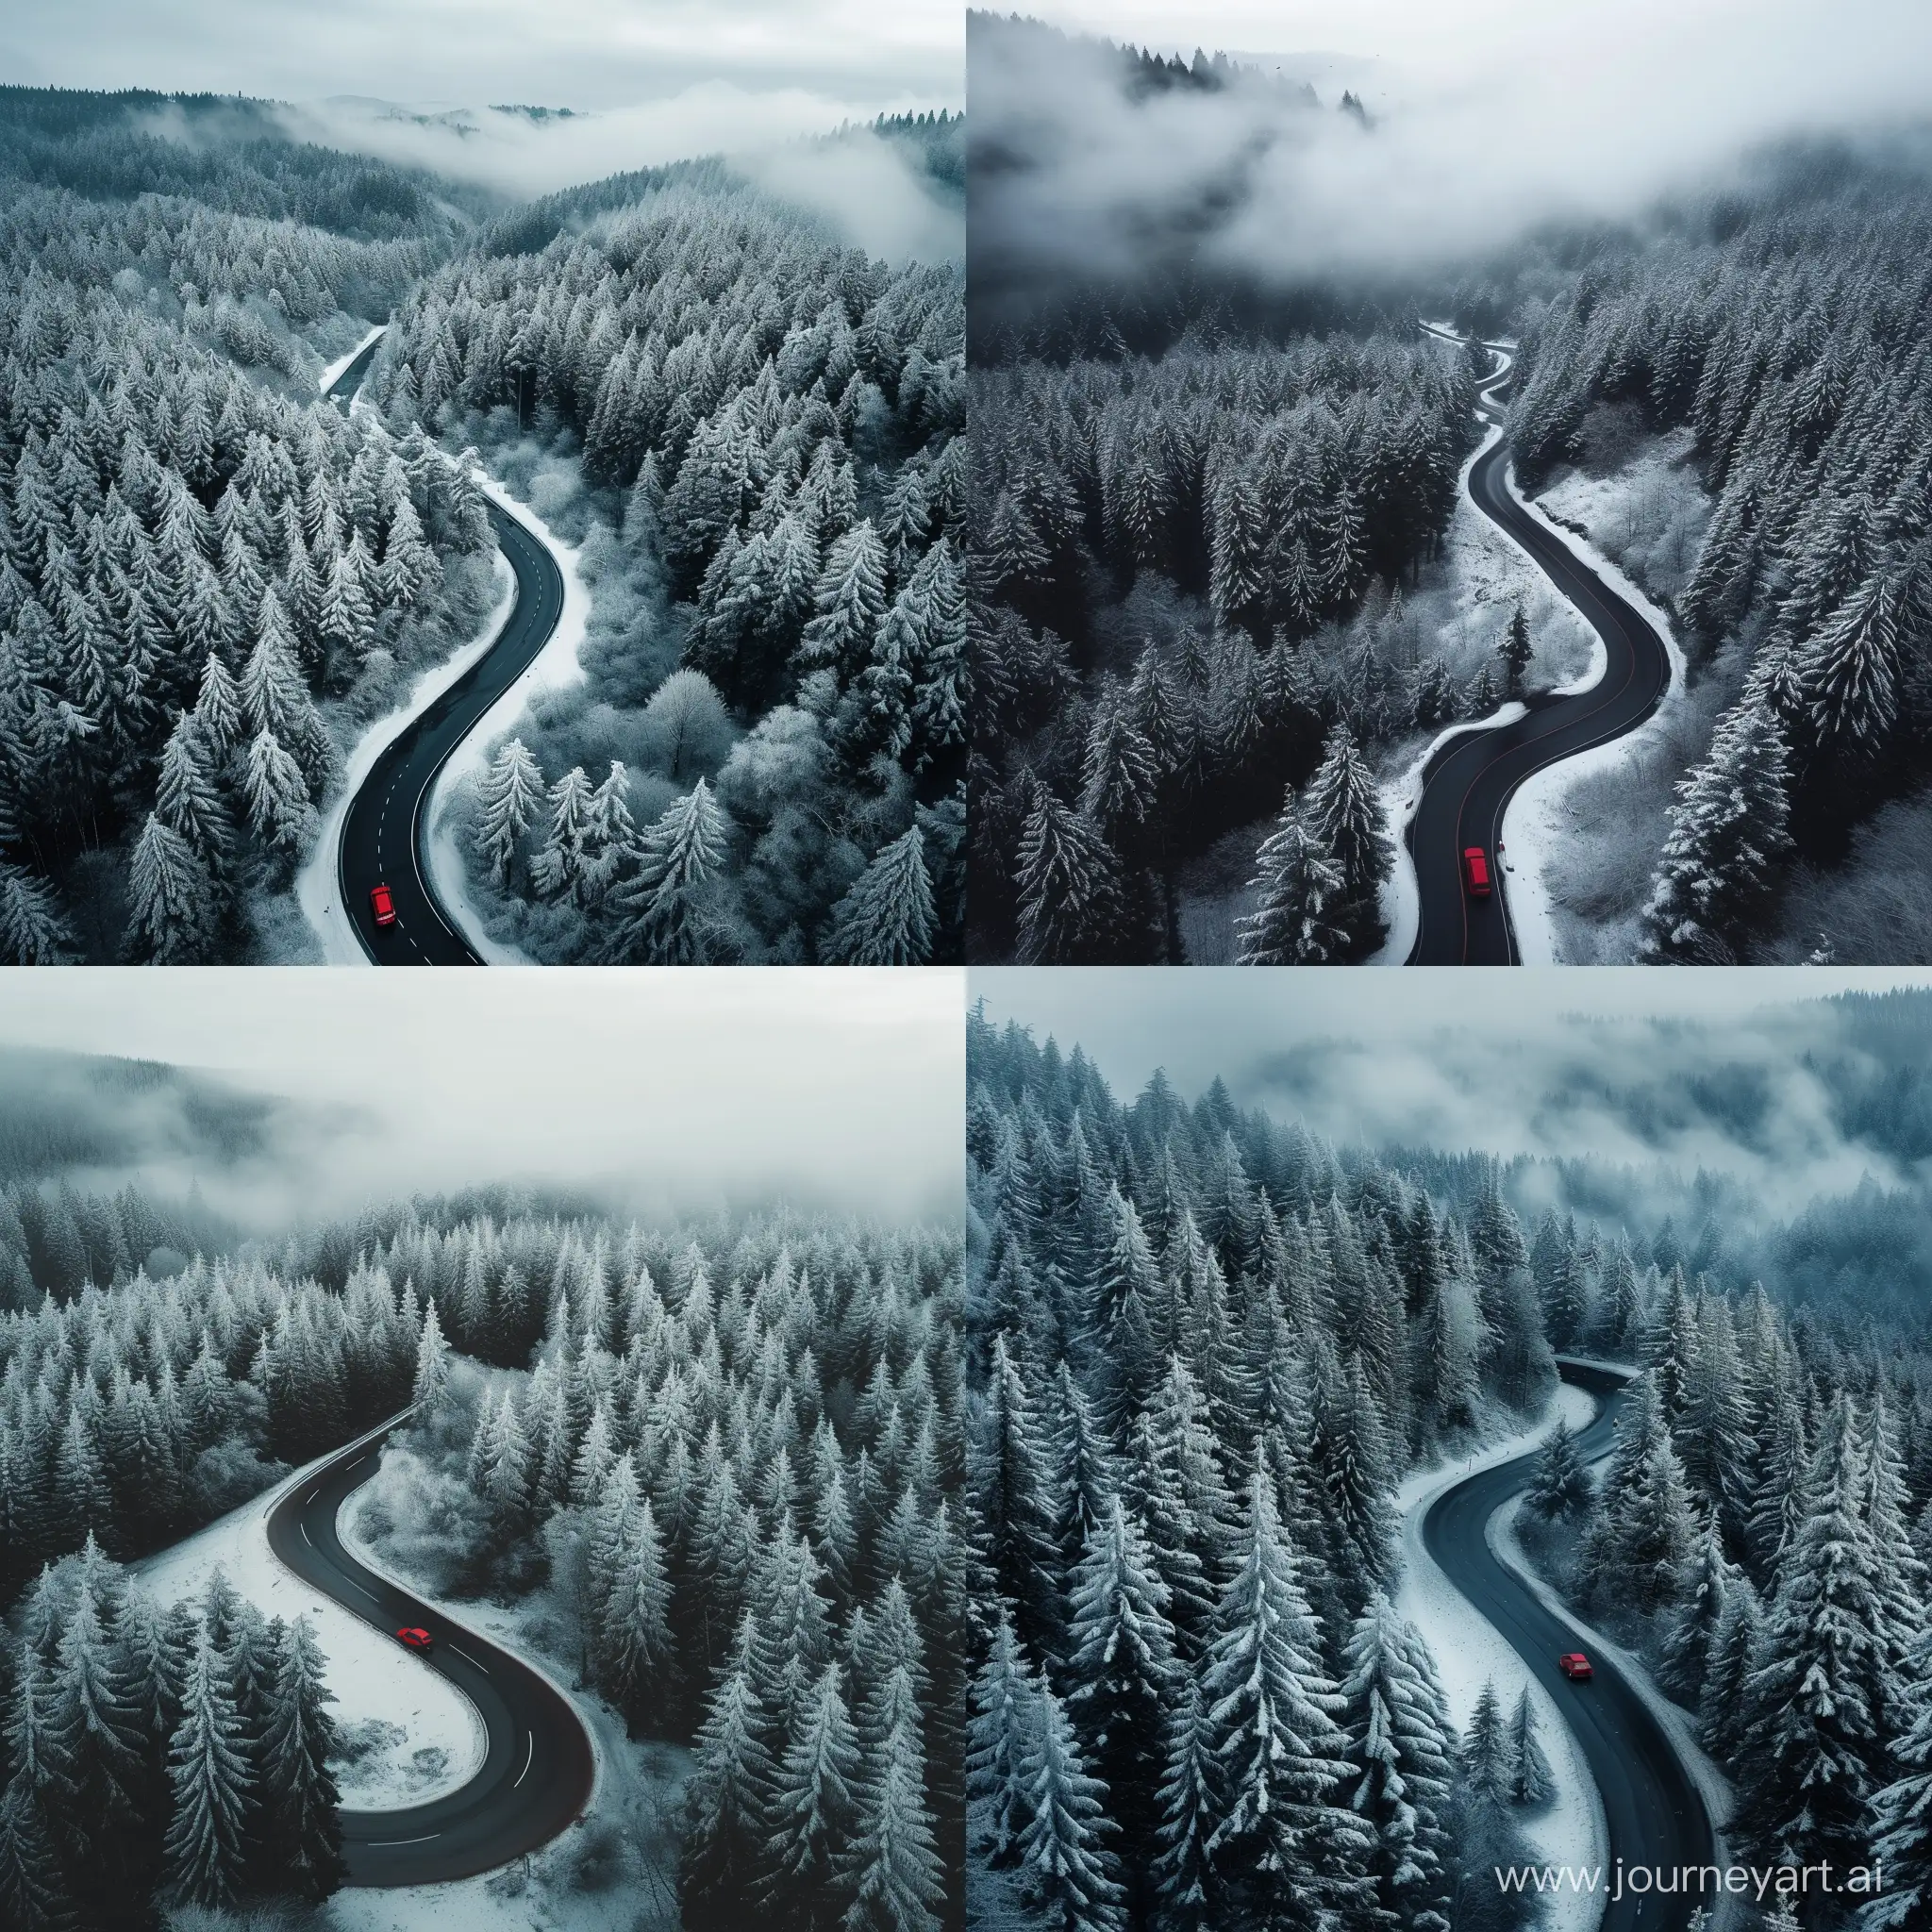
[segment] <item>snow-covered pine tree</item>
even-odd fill
[[[1161,1921],[1178,1932],[1205,1932],[1217,1923],[1218,1881],[1209,1847],[1219,1813],[1212,1724],[1194,1671],[1182,1665],[1175,1673],[1174,1695],[1166,1715],[1161,1782],[1158,1793],[1158,1820],[1151,1876]]]
[[[555,898],[568,895],[575,903],[579,899],[586,860],[586,821],[591,789],[584,770],[578,765],[566,773],[549,789],[550,818],[542,848],[532,866],[533,884],[543,896]]]
[[[1377,1592],[1350,1632],[1342,1693],[1351,1773],[1346,1793],[1351,1809],[1374,1835],[1367,1864],[1374,1924],[1411,1932],[1448,1932],[1452,1865],[1449,1827],[1457,1743],[1429,1654],[1418,1632],[1400,1619],[1387,1596]]]
[[[1064,806],[1048,786],[1035,781],[1020,841],[1016,882],[1019,903],[1019,957],[1027,964],[1109,963],[1117,958],[1122,944],[1124,907],[1118,858],[1097,828],[1078,809]]]
[[[1548,1802],[1556,1790],[1551,1765],[1537,1735],[1535,1713],[1528,1684],[1524,1686],[1508,1728],[1508,1793],[1511,1803],[1525,1807],[1539,1807]]]
[[[830,546],[813,595],[817,613],[805,626],[793,659],[802,675],[820,668],[833,669],[842,685],[857,677],[866,659],[873,635],[886,610],[888,564],[885,549],[873,524],[868,519],[838,538]]]
[[[1122,1932],[1125,1923],[1117,1859],[1110,1841],[1117,1830],[1106,1810],[1107,1787],[1088,1770],[1065,1709],[1049,1687],[1039,1687],[1025,1777],[1031,1807],[1020,1839],[1024,1895],[1033,1921],[1053,1932]]]
[[[864,1699],[858,1725],[859,1756],[853,1789],[855,1820],[841,1867],[847,1906],[841,1923],[844,1932],[938,1932],[945,1885],[926,1798],[928,1769],[920,1710],[928,1689],[905,1594],[896,1582],[888,1587],[875,1625],[855,1619],[853,1644],[855,1676],[868,1661],[883,1668],[874,1691]],[[875,1655],[866,1657],[869,1633],[879,1639]]]
[[[1510,1803],[1511,1762],[1508,1731],[1492,1680],[1486,1680],[1472,1715],[1470,1726],[1462,1740],[1460,1768],[1465,1788],[1474,1798],[1499,1807]]]
[[[1367,951],[1380,940],[1383,928],[1378,904],[1379,889],[1393,872],[1394,849],[1387,828],[1385,809],[1374,775],[1346,724],[1337,724],[1324,744],[1323,758],[1302,796],[1311,833],[1341,867],[1343,891],[1337,917],[1348,929],[1356,952]]]
[[[1257,874],[1248,885],[1258,897],[1257,910],[1238,922],[1238,964],[1265,966],[1321,965],[1344,958],[1355,937],[1343,923],[1348,915],[1344,870],[1311,825],[1300,801],[1291,790],[1274,826],[1257,855]]]
[[[729,824],[702,776],[690,793],[677,800],[639,836],[635,877],[611,894],[610,904],[617,919],[608,949],[615,959],[659,964],[700,964],[730,957],[731,934],[715,902],[714,881],[725,854]]]
[[[775,1773],[769,1740],[770,1719],[758,1703],[751,1682],[750,1657],[757,1632],[752,1613],[746,1609],[696,1739],[693,1767],[686,1790],[688,1823],[679,1872],[680,1903],[685,1925],[720,1931],[742,1926],[768,1879],[766,1812]]]
[[[312,839],[317,821],[302,768],[271,731],[262,729],[250,741],[242,790],[251,832],[285,873],[291,871]]]
[[[1122,1833],[1129,1900],[1139,1897],[1146,1861],[1163,1737],[1162,1715],[1176,1670],[1173,1632],[1165,1614],[1168,1593],[1138,1527],[1115,1494],[1106,1514],[1091,1530],[1070,1586],[1067,1714],[1078,1730],[1091,1768],[1111,1793],[1110,1815]]]
[[[246,1856],[242,1821],[251,1797],[242,1728],[223,1660],[205,1625],[198,1637],[182,1691],[183,1716],[168,1749],[172,1815],[165,1840],[169,1887],[176,1900],[222,1909],[233,1903]]]
[[[522,843],[534,820],[544,794],[541,770],[520,737],[512,737],[497,751],[478,789],[478,851],[499,891],[508,888]]]
[[[416,1353],[416,1366],[410,1400],[413,1409],[426,1421],[434,1421],[447,1397],[451,1369],[450,1350],[442,1333],[435,1303],[431,1301],[426,1308]]]
[[[1535,650],[1524,611],[1519,602],[1495,650],[1502,670],[1503,694],[1506,701],[1521,700],[1524,694],[1528,671],[1534,660]]]
[[[996,1869],[1018,1862],[1021,1836],[1033,1812],[1033,1796],[1026,1778],[1038,1748],[1033,1737],[1039,1722],[1039,1686],[1022,1653],[1009,1607],[1001,1601],[984,1662],[973,1680],[966,1770],[968,1795],[980,1811],[975,1832],[990,1864]]]
[[[1884,1889],[1863,1906],[1858,1918],[1864,1932],[1895,1932],[1923,1924],[1932,1908],[1932,1628],[1921,1631],[1907,1668],[1918,1703],[1909,1729],[1891,1747],[1897,1776],[1874,1794],[1870,1809],[1874,1834],[1870,1856],[1884,1871]]]
[[[922,831],[917,824],[881,848],[834,908],[823,956],[833,963],[866,965],[920,965],[930,961],[936,915]]]
[[[313,1900],[327,1897],[346,1876],[338,1810],[340,1796],[329,1763],[336,1747],[336,1729],[325,1707],[337,1701],[325,1681],[325,1662],[307,1617],[297,1617],[279,1649],[268,1724],[261,1740],[261,1787],[268,1807],[268,1861],[278,1882]]]
[[[213,880],[187,840],[165,823],[158,811],[151,812],[133,851],[129,875],[128,944],[136,957],[158,964],[203,963],[216,948],[217,894]]]
[[[22,868],[0,861],[0,962],[23,966],[59,963],[71,958],[75,939],[48,885]]]
[[[1881,558],[1810,643],[1800,671],[1819,758],[1835,771],[1837,782],[1846,785],[1866,774],[1884,755],[1898,714],[1904,574],[1896,558]]]
[[[1791,848],[1787,756],[1781,725],[1767,705],[1761,702],[1738,706],[1720,718],[1707,758],[1676,787],[1681,803],[1671,810],[1671,831],[1644,911],[1641,958],[1657,962],[1733,963],[1765,910]]]
[[[1109,1442],[1124,1445],[1134,1417],[1143,1409],[1160,1377],[1153,1330],[1164,1287],[1136,1205],[1111,1183],[1106,1198],[1107,1240],[1095,1271],[1091,1319],[1099,1347],[1099,1391],[1094,1405],[1095,1420]]]
[[[1741,1579],[1725,1557],[1717,1520],[1707,1516],[1703,1534],[1678,1590],[1679,1602],[1657,1670],[1658,1680],[1668,1692],[1693,1708],[1711,1672],[1713,1657],[1729,1609],[1731,1595]]]
[[[805,1932],[832,1932],[843,1917],[838,1862],[855,1826],[860,1757],[858,1741],[842,1695],[839,1663],[827,1660],[813,1687],[803,1724],[787,1744],[774,1773],[768,1822],[774,1845],[773,1874],[764,1906]]]
[[[1869,1808],[1889,1770],[1885,1745],[1877,1727],[1886,1686],[1880,1562],[1859,1508],[1866,1474],[1846,1397],[1836,1397],[1811,1468],[1809,1512],[1777,1564],[1777,1588],[1768,1603],[1755,1667],[1748,1681],[1748,1715],[1740,1765],[1739,1838],[1751,1856],[1797,1866],[1826,1858],[1848,1866],[1862,1862],[1870,1843]]]
[[[1574,1438],[1564,1420],[1559,1419],[1539,1450],[1525,1494],[1525,1506],[1547,1519],[1567,1520],[1582,1515],[1596,1496],[1593,1483],[1576,1453]]]
[[[219,879],[225,875],[233,834],[232,822],[216,783],[208,751],[191,713],[181,712],[162,750],[154,813],[186,842],[211,878]]]
[[[1251,1479],[1233,1574],[1221,1591],[1201,1686],[1212,1730],[1218,1816],[1208,1848],[1222,1863],[1232,1895],[1267,1924],[1286,1911],[1312,1914],[1357,1909],[1366,1894],[1371,1838],[1366,1824],[1346,1807],[1347,1739],[1338,1723],[1341,1695],[1321,1669],[1320,1633],[1297,1575],[1298,1558],[1283,1538],[1271,1482],[1259,1472]]]

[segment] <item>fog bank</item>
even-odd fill
[[[1675,7],[1496,0],[1454,12],[1390,0],[1366,7],[1101,7],[1077,1],[1047,10],[1054,25],[1146,44],[1162,53],[1241,48],[1253,69],[1224,92],[1172,91],[1128,99],[1115,57],[1092,40],[1058,42],[971,16],[969,81],[974,123],[974,229],[1012,263],[1118,276],[1178,226],[1209,226],[1208,260],[1268,277],[1420,271],[1488,251],[1546,218],[1630,218],[1666,192],[1724,184],[1753,149],[1788,136],[1845,134],[1867,140],[1932,113],[1932,70],[1924,6],[1894,0]],[[1374,126],[1334,110],[1344,85],[1366,102]],[[1307,80],[1322,99],[1312,109],[1298,93]]]
[[[498,1181],[562,1184],[675,1205],[783,1195],[891,1217],[955,1211],[963,1183],[961,974],[952,971],[522,971],[424,975],[206,968],[52,971],[9,976],[0,991],[0,1044],[150,1060],[212,1076],[238,1095],[231,1112],[249,1128],[220,1150],[166,1083],[99,1141],[108,1153],[80,1173],[97,1186],[134,1177],[173,1193],[196,1184],[208,1199],[254,1227],[355,1210],[368,1202]],[[70,1070],[50,1075],[47,1091],[63,1098],[90,1084]]]

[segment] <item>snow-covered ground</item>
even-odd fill
[[[1460,683],[1474,677],[1487,663],[1500,678],[1495,649],[1516,607],[1523,607],[1536,653],[1528,676],[1531,690],[1588,688],[1592,668],[1601,669],[1601,649],[1591,627],[1535,564],[1472,500],[1467,484],[1473,465],[1501,439],[1501,429],[1491,426],[1458,474],[1455,509],[1444,536],[1442,553],[1407,606],[1433,649]]]
[[[1537,502],[1562,525],[1582,531],[1655,597],[1675,599],[1694,568],[1713,506],[1693,464],[1694,431],[1686,425],[1660,436],[1644,436],[1615,468],[1594,471],[1560,469],[1538,494]]]
[[[1608,1834],[1599,1794],[1574,1733],[1553,1697],[1532,1679],[1523,1660],[1503,1637],[1450,1582],[1423,1547],[1422,1520],[1434,1500],[1466,1476],[1527,1454],[1562,1421],[1578,1431],[1595,1416],[1598,1405],[1588,1392],[1564,1383],[1546,1416],[1538,1424],[1495,1441],[1461,1461],[1413,1473],[1397,1487],[1395,1501],[1402,1517],[1402,1574],[1395,1606],[1422,1633],[1435,1658],[1453,1720],[1465,1730],[1485,1683],[1492,1681],[1506,1710],[1512,1710],[1519,1692],[1527,1683],[1557,1790],[1552,1805],[1522,1821],[1525,1835],[1541,1863],[1580,1868],[1607,1862]],[[1590,1893],[1555,1893],[1544,1932],[1591,1932],[1600,1922],[1604,1900]]]
[[[358,1733],[367,1749],[339,1775],[343,1801],[352,1809],[379,1811],[419,1804],[458,1788],[475,1774],[486,1756],[486,1737],[479,1715],[459,1690],[383,1633],[367,1624],[285,1567],[270,1551],[265,1522],[276,1502],[309,1476],[326,1457],[185,1541],[131,1567],[142,1585],[162,1603],[200,1595],[216,1567],[223,1568],[234,1589],[269,1617],[308,1616],[326,1661],[326,1680],[337,1700],[332,1714],[340,1728]]]
[[[318,391],[324,393],[338,380],[359,354],[387,331],[388,324],[382,324],[371,328],[347,353],[324,368],[318,381]]]
[[[509,564],[499,550],[494,565],[498,594],[493,608],[474,639],[420,675],[402,706],[372,724],[348,752],[342,784],[324,821],[310,854],[296,876],[297,901],[322,946],[324,960],[332,965],[370,964],[341,895],[338,853],[342,824],[350,800],[383,751],[419,715],[495,644],[514,607],[517,582]],[[467,932],[475,943],[473,925]]]
[[[566,1691],[591,1734],[597,1771],[593,1793],[584,1817],[538,1853],[494,1872],[452,1884],[413,1888],[342,1890],[326,1904],[322,1921],[334,1932],[674,1932],[678,1924],[675,1851],[681,1825],[681,1793],[690,1754],[674,1745],[632,1740],[617,1714],[588,1691]],[[512,1608],[469,1601],[454,1606],[410,1579],[408,1587],[458,1624],[466,1624],[516,1654],[565,1690],[566,1669],[544,1649],[544,1598],[541,1593]],[[372,1568],[398,1575],[398,1565],[359,1528],[359,1509],[352,1503],[340,1524],[344,1546]]]
[[[1510,701],[1484,719],[1460,722],[1440,732],[1397,776],[1382,782],[1380,791],[1385,824],[1395,849],[1395,867],[1380,891],[1379,905],[1389,936],[1383,947],[1366,962],[1371,965],[1402,966],[1415,941],[1420,923],[1419,883],[1405,836],[1422,799],[1424,772],[1441,746],[1458,736],[1506,725],[1525,714],[1526,707],[1519,701]]]
[[[531,507],[517,499],[496,478],[479,476],[485,493],[531,531],[556,559],[564,587],[562,614],[549,641],[514,684],[508,688],[455,751],[434,781],[426,808],[428,860],[431,882],[441,901],[459,924],[473,947],[490,964],[529,964],[528,957],[516,948],[489,939],[470,891],[467,868],[456,840],[450,808],[461,787],[475,780],[485,769],[490,743],[509,731],[539,692],[575,684],[586,675],[579,658],[590,613],[590,594],[577,567],[578,548],[562,541]]]
[[[1562,1601],[1537,1570],[1517,1538],[1516,1525],[1523,1500],[1520,1496],[1491,1520],[1488,1541],[1498,1560],[1516,1573],[1551,1611],[1560,1615],[1581,1633],[1591,1651],[1618,1667],[1659,1723],[1700,1791],[1715,1826],[1715,1862],[1721,1869],[1730,1864],[1732,1853],[1724,1831],[1733,1810],[1734,1795],[1726,1776],[1700,1746],[1690,1715],[1660,1691],[1641,1658],[1586,1622],[1573,1607]],[[1724,1893],[1712,1910],[1712,1932],[1729,1932],[1749,1918],[1749,1909],[1742,1900]],[[1599,1472],[1609,1458],[1607,1455],[1594,1458],[1589,1467]],[[1628,1364],[1601,1364],[1626,1369]]]
[[[1647,755],[1655,742],[1675,731],[1684,696],[1688,666],[1668,615],[1589,540],[1557,524],[1540,502],[1526,498],[1517,487],[1512,468],[1505,481],[1515,500],[1560,539],[1659,632],[1671,659],[1672,683],[1657,709],[1640,727],[1535,773],[1515,793],[1505,812],[1499,841],[1504,851],[1505,892],[1524,965],[1561,963],[1549,880],[1565,875],[1565,848],[1572,841],[1601,838],[1605,828],[1594,821],[1585,824],[1568,796],[1580,777],[1620,769]]]

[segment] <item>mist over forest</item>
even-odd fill
[[[1369,998],[1330,995],[1308,1014],[1235,982],[1208,1015],[1118,996],[1084,978],[1061,990],[1034,976],[983,974],[972,985],[991,1021],[1034,1021],[1040,1039],[1086,1040],[1084,1058],[1113,1081],[1141,1083],[1158,1066],[1178,1083],[1198,1080],[1240,1117],[1292,1120],[1332,1147],[1361,1146],[1449,1199],[1495,1182],[1526,1224],[1551,1212],[1627,1239],[1731,1292],[1761,1281],[1772,1295],[1835,1324],[1924,1331],[1932,1323],[1932,989],[1762,999],[1732,1014],[1691,1003],[1654,1014],[1560,982],[1512,997],[1505,1033],[1494,996],[1473,990],[1396,1019]]]
[[[1492,867],[1506,843],[1525,875],[1509,907],[1526,957],[1574,964],[1886,962],[1932,958],[1932,901],[1925,892],[1932,573],[1923,269],[1932,168],[1923,62],[1887,65],[1906,22],[1879,4],[1829,43],[1822,19],[1790,13],[1739,73],[1725,74],[1709,21],[1645,63],[1643,21],[1591,68],[1571,17],[1500,24],[1551,58],[1444,64],[1398,82],[1399,35],[1341,92],[1262,53],[1185,52],[976,11],[968,20],[974,91],[970,325],[976,507],[970,618],[978,678],[970,800],[973,960],[990,963],[1394,964],[1423,941],[1403,909],[1418,890],[1441,926],[1462,886],[1438,853],[1418,887],[1404,847],[1444,809],[1414,796],[1448,731],[1556,738],[1605,650],[1572,570],[1541,569],[1474,492],[1491,425],[1523,506],[1590,570],[1606,561],[1645,609],[1624,618],[1658,702],[1578,755],[1552,745],[1482,837]]]

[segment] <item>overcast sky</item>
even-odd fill
[[[962,974],[955,971],[525,971],[417,974],[290,969],[129,969],[8,974],[0,985],[0,1042],[146,1058],[215,1072],[246,1088],[312,1103],[295,1174],[253,1177],[264,1198],[222,1200],[233,1211],[282,1214],[354,1208],[367,1199],[500,1179],[611,1185],[691,1202],[788,1187],[879,1215],[928,1214],[956,1200],[963,1182]]]
[[[0,79],[22,84],[236,92],[300,101],[344,93],[449,107],[508,102],[603,109],[676,95],[701,83],[729,83],[756,92],[804,90],[868,113],[901,103],[958,104],[961,92],[962,10],[949,0],[11,0],[0,12]]]
[[[1034,48],[1008,66],[975,56],[971,79],[976,140],[1044,159],[1040,179],[995,179],[974,212],[1024,229],[1043,255],[1116,269],[1108,244],[1145,231],[1149,218],[1240,181],[1251,191],[1216,242],[1223,256],[1281,274],[1427,265],[1486,249],[1547,215],[1631,215],[1661,193],[1725,179],[1747,149],[1785,133],[1870,129],[1932,112],[1932,25],[1924,0],[1318,0],[1318,4],[1216,0],[1198,6],[1134,0],[1054,0],[1035,10],[1055,25],[1178,52],[1227,50],[1312,82],[1326,105],[1351,86],[1379,119],[1373,140],[1333,115],[1308,117],[1254,92],[1241,96],[1163,95],[1128,107],[1096,66],[1042,60]]]
[[[801,138],[886,112],[957,109],[963,102],[963,9],[948,0],[8,0],[0,8],[0,83],[243,94],[296,104],[290,130],[300,137],[430,167],[518,195],[536,194],[620,172],[720,151],[754,160]],[[892,157],[847,155],[794,170],[786,184],[793,195],[843,221],[852,241],[891,259],[958,254],[959,220],[940,218]],[[589,118],[538,125],[486,113],[464,127],[412,125],[371,112],[380,103],[435,114],[508,103],[588,110]]]
[[[1220,1074],[1239,1102],[1346,1142],[1575,1157],[1641,1168],[1663,1160],[1688,1174],[1701,1163],[1732,1174],[1787,1213],[1796,1199],[1854,1188],[1867,1171],[1882,1181],[1901,1179],[1864,1148],[1845,1145],[1803,1057],[1833,1033],[1820,999],[1840,990],[1932,985],[1932,972],[1764,968],[1713,973],[1631,968],[1528,971],[1188,971],[973,970],[968,991],[998,1024],[1011,1018],[1068,1051],[1081,1044],[1123,1102],[1130,1102],[1158,1066],[1189,1102]],[[1772,1097],[1764,1119],[1741,1139],[1720,1124],[1691,1090],[1698,1080],[1719,1090],[1745,1075]]]

